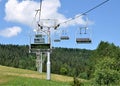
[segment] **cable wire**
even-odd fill
[[[65,23],[66,23],[80,17],[81,16],[86,15],[88,13],[101,6],[110,0],[106,0],[101,3],[86,11],[79,15],[68,20],[58,24],[59,25]]]

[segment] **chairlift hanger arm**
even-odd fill
[[[39,12],[39,20],[40,22],[41,12],[42,4],[42,0],[40,0],[40,4],[39,9],[35,10],[36,12],[34,18],[35,16],[35,21],[36,19],[36,17]]]
[[[74,17],[66,21],[64,21],[64,22],[60,23],[56,26],[58,28],[62,24],[66,23],[82,16],[85,15],[90,12],[108,2],[108,1],[110,1],[110,0],[106,0],[95,6],[94,7],[82,13],[82,14],[78,15],[77,17]],[[57,26],[58,26],[58,27]],[[56,29],[56,28],[55,29]]]
[[[42,8],[41,10],[42,7],[42,0],[40,0],[40,4],[39,11],[39,20],[40,22],[41,13]]]

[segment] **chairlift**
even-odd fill
[[[79,37],[76,38],[76,41],[78,44],[83,43],[91,43],[92,41],[89,36],[87,32],[87,28],[86,27],[82,27],[81,29],[80,27],[80,32]],[[82,30],[83,29],[85,30]],[[84,32],[83,33],[83,31],[84,31]],[[87,36],[87,37],[86,38],[86,36]]]
[[[60,38],[60,34],[58,30],[56,30],[54,34],[55,40],[54,38],[54,42],[60,42],[61,41]]]
[[[84,16],[86,23],[84,26],[79,28],[79,31],[76,31],[81,33],[77,34],[80,36],[76,38],[76,41],[78,44],[83,43],[91,43],[92,41],[88,32],[87,33],[88,27],[88,18],[86,14],[84,14]]]
[[[69,36],[67,35],[67,31],[63,30],[62,32],[62,36],[59,38],[62,40],[69,40]]]

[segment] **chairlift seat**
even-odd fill
[[[41,49],[50,49],[50,44],[49,43],[37,44],[35,43],[30,45],[32,50],[33,50],[36,49],[34,50]]]
[[[91,43],[91,39],[89,38],[76,38],[76,42],[79,43]]]
[[[61,36],[61,38],[59,39],[64,40],[69,40],[69,37],[67,36]]]

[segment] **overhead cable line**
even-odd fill
[[[58,24],[56,27],[59,27],[61,24],[66,23],[80,17],[81,16],[86,15],[88,13],[101,6],[110,0],[106,0],[101,3],[86,11],[79,15],[68,20]]]

